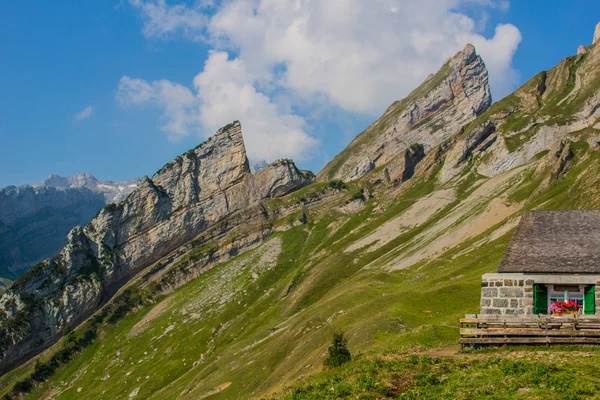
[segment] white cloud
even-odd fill
[[[520,41],[518,29],[511,25],[498,26],[494,37],[489,39],[477,33],[475,23],[472,19],[454,10],[465,2],[457,0],[382,0],[371,2],[358,0],[318,1],[274,0],[251,1],[236,0],[227,3],[212,17],[206,30],[216,45],[226,44],[230,50],[236,51],[251,71],[262,76],[268,75],[277,64],[286,68],[281,79],[281,85],[304,96],[313,96],[320,93],[325,94],[334,104],[353,112],[378,114],[392,102],[404,96],[420,83],[428,74],[437,70],[445,59],[463,48],[466,43],[473,41],[489,68],[494,97],[501,97],[514,87],[515,72],[511,65],[512,57]],[[480,0],[466,0],[467,3],[480,3],[479,7],[504,7],[506,3]]]
[[[127,76],[123,76],[120,81],[117,92],[117,100],[123,106],[127,106],[149,104],[154,104],[164,109],[163,118],[164,124],[161,129],[168,134],[171,139],[176,139],[187,135],[191,132],[198,129],[198,119],[196,115],[197,100],[190,90],[190,89],[182,85],[165,80],[154,81],[150,83],[140,79],[133,79]]]
[[[165,0],[158,0],[154,2],[138,0],[128,0],[132,5],[140,10],[144,19],[143,34],[147,37],[157,37],[165,39],[173,35],[182,34],[189,38],[197,40],[202,38],[201,31],[205,26],[209,18],[203,13],[204,9],[212,7],[211,2],[198,3],[197,7],[191,8],[183,4],[179,4],[171,6],[166,3]]]
[[[273,158],[290,158],[301,159],[308,158],[308,152],[317,144],[316,140],[306,133],[306,124],[304,119],[279,106],[265,95],[257,91],[253,84],[253,80],[246,70],[242,61],[238,59],[230,60],[226,52],[211,52],[202,72],[195,77],[193,82],[195,94],[188,88],[165,80],[150,82],[125,76],[121,78],[117,93],[117,99],[122,106],[154,104],[164,109],[162,130],[172,138],[177,138],[195,132],[203,132],[205,137],[211,135],[219,128],[235,119],[241,119],[248,156],[253,160],[266,159],[269,146],[272,150]]]
[[[194,86],[198,94],[200,119],[208,131],[212,132],[234,119],[241,120],[247,149],[250,159],[266,159],[269,146],[272,150],[273,158],[286,158],[305,159],[309,157],[309,151],[317,144],[316,140],[306,133],[306,125],[305,120],[258,91],[253,84],[253,79],[240,59],[229,60],[226,52],[211,52],[202,72],[194,78]]]
[[[130,103],[155,102],[164,106],[167,123],[163,129],[186,133],[197,124],[211,130],[233,119],[241,119],[246,135],[253,135],[246,143],[253,154],[260,154],[267,141],[281,147],[282,155],[297,157],[308,152],[316,143],[308,134],[305,121],[280,100],[284,98],[293,105],[334,106],[346,111],[377,116],[390,104],[406,95],[467,43],[473,43],[488,66],[493,96],[498,99],[513,90],[520,76],[512,65],[513,56],[521,40],[521,34],[515,26],[509,24],[496,26],[494,37],[488,38],[479,33],[486,21],[485,13],[506,10],[510,3],[505,0],[349,0],[233,0],[216,3],[198,2],[191,6],[167,3],[163,0],[129,0],[144,18],[143,34],[147,37],[163,39],[180,37],[208,42],[214,49],[202,70],[194,80],[194,94],[188,89],[168,101],[157,83],[129,79],[121,82],[119,93],[133,92],[127,96]],[[462,6],[478,9],[481,16],[478,22],[459,11]],[[193,107],[180,99],[194,97]],[[174,90],[180,86],[169,82]],[[228,58],[226,51],[237,56]],[[205,7],[213,7],[209,15]]]
[[[93,107],[92,106],[88,106],[83,109],[83,110],[76,114],[74,116],[75,121],[80,121],[84,120],[88,118],[92,115],[93,111]]]

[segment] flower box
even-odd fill
[[[554,316],[561,316],[566,314],[569,315],[574,315],[578,314],[582,306],[573,301],[567,302],[556,302],[550,305],[548,312]]]

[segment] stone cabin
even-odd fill
[[[494,315],[548,315],[548,307],[552,302],[573,300],[582,305],[582,313],[588,315],[600,315],[600,287],[597,291],[595,286],[600,285],[600,210],[577,210],[573,211],[528,211],[524,213],[498,268],[498,273],[483,274],[481,292],[481,314]]]

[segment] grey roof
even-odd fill
[[[497,272],[551,273],[569,273],[596,274],[600,273],[600,210],[574,210],[572,211],[526,211],[522,217],[503,258]]]

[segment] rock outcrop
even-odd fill
[[[258,203],[265,198],[282,196],[313,181],[313,173],[298,170],[291,160],[276,161],[254,175],[250,171],[239,122],[234,122],[219,130],[215,136],[165,165],[152,178],[142,177],[135,190],[122,202],[104,207],[85,228],[76,227],[69,233],[68,242],[59,255],[42,263],[17,280],[12,287],[0,300],[0,370],[4,370],[41,350],[57,340],[66,327],[73,327],[88,317],[126,282],[144,268],[228,217]],[[17,330],[7,328],[14,325],[15,318],[27,322]]]
[[[580,47],[578,54],[566,58],[550,70],[541,72],[532,78],[512,94],[491,106],[489,110],[476,121],[466,126],[462,134],[452,138],[441,173],[438,177],[441,182],[446,182],[458,175],[468,167],[468,161],[473,158],[473,165],[477,173],[484,176],[492,177],[529,162],[542,152],[549,150],[554,153],[553,147],[565,140],[578,141],[582,134],[594,134],[588,138],[591,146],[596,147],[592,140],[600,126],[600,46],[596,46],[599,30],[597,26],[594,46]]]
[[[341,179],[347,181],[359,178],[380,166],[387,164],[410,147],[416,145],[422,146],[425,152],[456,133],[466,124],[488,109],[491,103],[491,96],[488,81],[488,73],[483,61],[472,45],[467,45],[464,49],[446,61],[440,70],[428,79],[404,99],[393,104],[388,108],[381,118],[368,127],[365,131],[355,138],[346,149],[332,160],[318,175],[319,180]]]
[[[599,22],[596,26],[593,39],[593,44],[596,44],[599,40],[600,42],[600,24]]]

